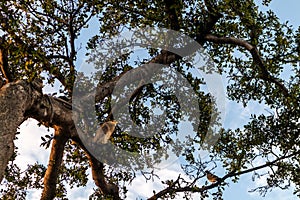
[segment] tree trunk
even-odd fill
[[[14,151],[14,143],[13,141],[18,127],[25,119],[24,115],[27,109],[32,105],[32,101],[31,90],[29,86],[23,81],[19,81],[15,83],[11,83],[7,84],[0,89],[0,150],[0,182],[2,181],[6,167]]]

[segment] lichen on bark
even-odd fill
[[[14,143],[13,141],[18,127],[25,119],[24,115],[26,111],[32,104],[32,97],[29,84],[24,81],[17,81],[19,82],[11,83],[7,84],[0,89],[0,150],[0,182],[2,181],[4,172],[9,161],[14,151]]]

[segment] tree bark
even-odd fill
[[[30,87],[23,81],[19,81],[15,83],[9,83],[4,86],[0,90],[0,119],[1,117],[0,124],[0,182],[2,181],[5,170],[8,163],[14,151],[14,145],[13,141],[18,127],[25,119],[25,113],[28,108],[30,108],[33,103],[33,99],[35,95],[32,95],[32,91]]]
[[[46,173],[44,177],[44,188],[42,194],[41,200],[50,200],[54,199],[56,192],[57,179],[59,174],[59,170],[62,162],[63,154],[65,145],[68,139],[67,134],[64,132],[68,132],[68,130],[65,130],[60,127],[54,126],[55,131],[54,138],[52,143],[52,147],[48,164],[48,169],[47,167]]]

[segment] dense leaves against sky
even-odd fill
[[[300,196],[300,120],[300,69],[299,65],[300,47],[300,28],[294,27],[286,22],[282,23],[272,10],[260,11],[259,6],[269,6],[270,0],[263,1],[262,5],[257,5],[251,0],[162,0],[115,1],[53,0],[1,0],[0,8],[1,51],[6,52],[7,64],[1,70],[2,83],[23,80],[31,84],[36,78],[44,79],[44,84],[53,85],[56,80],[61,84],[58,90],[64,101],[71,102],[74,80],[81,75],[78,71],[80,63],[78,61],[85,53],[93,59],[93,49],[123,31],[136,28],[155,27],[171,29],[189,36],[202,45],[205,51],[212,59],[219,72],[228,79],[226,97],[231,101],[239,102],[245,107],[254,102],[261,103],[268,108],[269,114],[257,114],[254,109],[248,121],[237,129],[221,129],[219,141],[213,146],[208,146],[209,155],[205,160],[198,157],[198,148],[202,143],[208,131],[213,107],[213,98],[202,90],[206,80],[194,76],[189,70],[192,66],[182,58],[160,49],[146,48],[141,58],[134,57],[133,52],[129,52],[117,58],[105,68],[99,81],[99,86],[112,83],[126,72],[146,63],[156,62],[170,66],[188,80],[195,92],[200,111],[199,116],[186,119],[192,123],[198,120],[199,126],[192,127],[195,134],[184,147],[176,139],[179,121],[188,115],[180,111],[180,105],[177,98],[160,85],[150,84],[142,86],[130,100],[129,108],[133,121],[140,126],[146,126],[154,107],[158,105],[168,112],[165,126],[152,137],[143,139],[131,136],[117,127],[111,142],[122,149],[147,155],[173,144],[174,152],[186,160],[181,164],[185,173],[170,180],[157,179],[155,171],[145,175],[147,181],[153,180],[164,183],[164,190],[155,192],[149,199],[172,199],[181,193],[188,199],[192,193],[199,193],[202,199],[210,195],[220,199],[230,180],[237,182],[242,174],[252,174],[254,180],[261,176],[267,177],[267,185],[253,189],[263,195],[273,188],[288,189],[292,184],[295,195]],[[92,175],[97,186],[90,199],[125,199],[128,192],[126,187],[136,176],[138,162],[129,167],[120,168],[95,162],[78,140],[66,141],[59,174],[56,180],[55,196],[59,199],[67,199],[67,187],[86,187],[90,167],[102,170],[97,174]],[[37,163],[28,163],[28,168],[23,172],[14,162],[15,158],[20,152],[15,148],[15,153],[7,167],[0,191],[2,199],[25,199],[27,189],[43,189],[47,166]],[[97,102],[96,106],[99,123],[113,119],[111,106],[112,96],[108,94]],[[210,184],[205,181],[205,170],[217,170],[223,172],[220,182]],[[42,138],[41,148],[49,148],[56,137],[50,134]],[[165,151],[160,154],[148,156],[148,167],[160,160],[160,156],[169,156]],[[39,121],[40,125],[54,128],[58,125],[44,119]],[[94,37],[88,38],[82,33],[93,26]],[[28,111],[28,117],[35,116],[35,112]],[[110,183],[113,187],[118,186],[118,190],[109,188]],[[213,194],[209,192],[212,188],[217,188]],[[98,59],[92,61],[100,63],[99,54]]]

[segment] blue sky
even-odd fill
[[[259,196],[258,193],[249,193],[248,191],[255,188],[257,186],[263,185],[266,181],[262,178],[261,180],[257,180],[253,182],[251,175],[243,175],[238,183],[234,183],[230,184],[229,188],[226,189],[224,195],[224,199],[241,200],[239,199],[248,200],[283,200],[281,199],[288,200],[294,200],[298,199],[297,197],[292,195],[293,191],[292,189],[284,191],[280,189],[275,189],[264,197]],[[299,12],[300,6],[300,0],[284,0],[286,1],[278,0],[273,0],[269,8],[272,9],[282,22],[289,21],[290,24],[294,25],[294,27],[298,27],[300,24],[300,16]],[[246,116],[251,113],[265,112],[263,105],[253,103],[250,108],[246,109],[241,108],[241,112]],[[233,103],[232,108],[226,109],[227,110],[234,111],[231,116],[239,116],[239,109],[234,108]],[[232,117],[228,120],[232,122]],[[257,2],[261,2],[261,0],[257,0]],[[234,124],[229,125],[234,127]],[[267,8],[261,8],[264,10]]]
[[[17,160],[19,164],[25,168],[28,163],[33,163],[37,160],[41,163],[47,164],[49,153],[49,151],[42,150],[39,146],[40,142],[40,138],[43,134],[47,134],[47,129],[36,126],[34,120],[29,120],[22,125],[21,128],[22,134],[18,135],[19,140],[16,140],[16,144],[19,148],[19,152],[22,153]],[[298,199],[294,196],[292,196],[293,190],[288,190],[284,191],[276,189],[266,195],[266,197],[261,197],[256,193],[249,193],[248,191],[264,183],[265,179],[261,179],[254,182],[251,179],[251,175],[245,175],[241,177],[239,182],[235,184],[231,183],[229,187],[225,189],[224,198],[226,200],[238,200],[242,199],[247,200],[279,200],[283,199],[288,200]],[[265,106],[253,103],[249,107],[245,109],[239,104],[233,103],[229,103],[227,109],[227,117],[225,122],[225,126],[234,128],[244,124],[249,117],[251,113],[258,113],[265,112]],[[283,22],[288,21],[296,27],[300,25],[300,13],[299,15],[300,4],[300,0],[273,0],[270,7]],[[95,185],[90,181],[87,188],[74,189],[70,191],[69,198],[74,200],[87,199],[88,195],[92,192],[91,188]],[[157,183],[151,184],[149,183],[145,184],[142,179],[138,179],[132,183],[132,189],[146,193],[147,191],[152,193],[153,187],[157,188],[161,187]],[[176,176],[178,168],[170,166],[170,168],[162,170],[160,173],[166,177]],[[85,38],[88,38],[97,28],[92,26],[89,28],[94,31],[87,30],[82,32],[83,37],[81,41],[84,45]],[[28,198],[29,199],[39,199],[40,191],[36,192],[32,192]],[[46,89],[46,93],[50,93],[51,88]],[[134,197],[134,193],[131,193],[130,200]],[[222,176],[221,171],[216,171],[220,176]],[[257,0],[257,2],[261,2],[261,0]],[[79,60],[80,63],[83,60]]]
[[[282,200],[280,199],[289,200],[294,200],[298,199],[297,197],[292,195],[293,191],[292,189],[286,190],[284,191],[280,189],[275,189],[271,192],[266,194],[266,196],[264,197],[259,196],[258,193],[252,193],[246,192],[255,188],[255,186],[263,185],[266,181],[264,179],[253,182],[251,175],[245,175],[240,177],[240,181],[236,184],[232,183],[229,188],[225,190],[224,199],[239,200],[241,199],[246,200]],[[282,22],[289,21],[290,24],[294,25],[294,27],[298,27],[300,24],[300,11],[299,13],[300,5],[300,0],[273,0],[269,7],[271,9],[272,9]],[[260,112],[264,112],[264,107],[260,105],[252,105],[255,113]],[[244,110],[244,114],[249,114],[251,109],[250,107],[249,110]],[[261,0],[257,0],[257,2],[261,2]],[[267,8],[261,8],[264,10]]]

